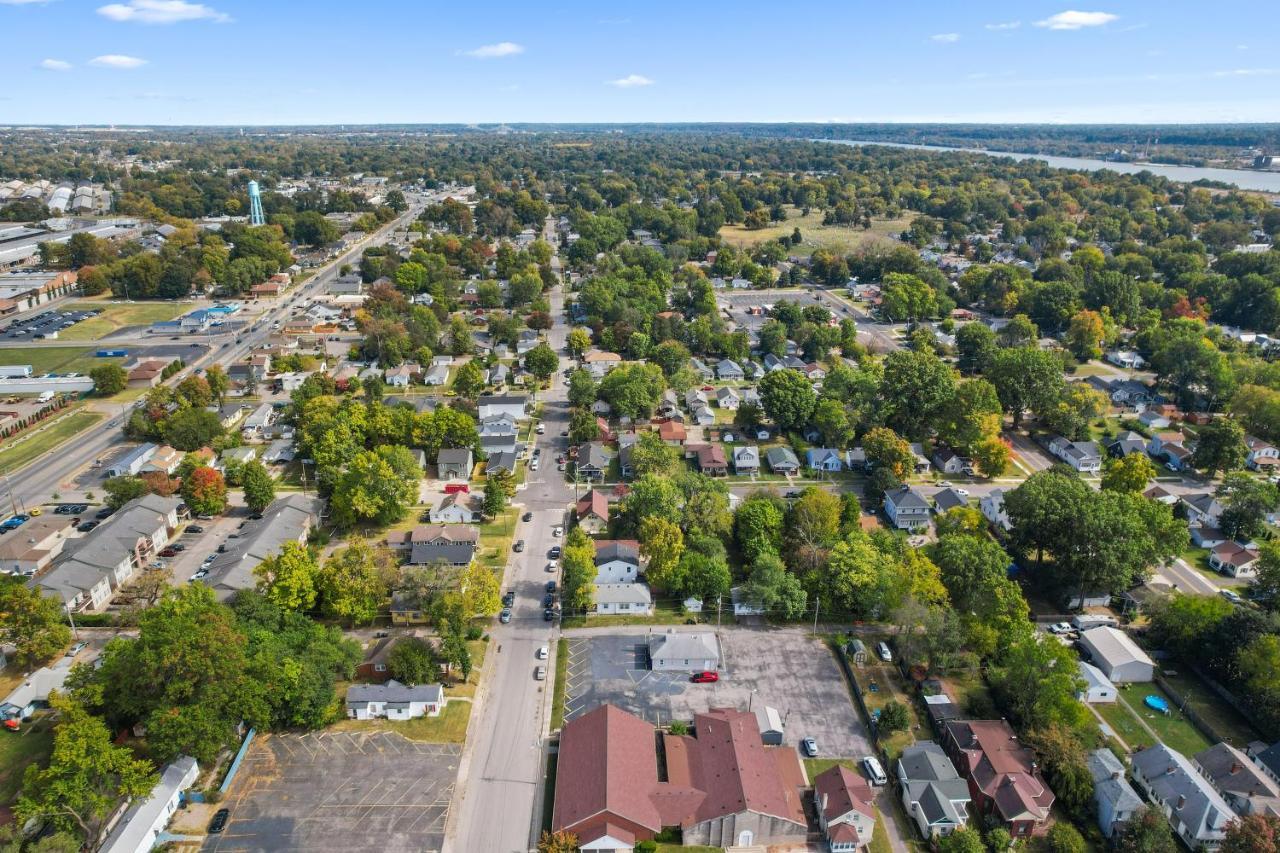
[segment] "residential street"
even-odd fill
[[[518,524],[515,537],[525,541],[526,549],[508,564],[503,588],[517,594],[511,624],[494,623],[485,673],[471,718],[445,840],[445,851],[491,851],[505,853],[530,850],[536,840],[540,813],[535,813],[555,665],[557,627],[543,619],[541,601],[546,582],[560,577],[545,571],[548,549],[565,541],[552,535],[552,526],[563,521],[574,494],[553,462],[556,453],[567,448],[567,440],[559,434],[568,427],[567,393],[561,375],[555,374],[550,390],[540,395],[547,432],[536,439],[544,460],[538,471],[532,471],[514,502],[534,514],[531,522]],[[558,287],[550,297],[555,326],[549,333],[551,347],[563,356],[568,329],[563,316],[563,295]],[[540,663],[547,667],[547,680],[535,681],[534,670]],[[548,645],[551,657],[544,662],[536,658],[538,648]]]

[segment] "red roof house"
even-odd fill
[[[1047,831],[1050,812],[1055,796],[1044,781],[1030,749],[1022,744],[1007,722],[1000,720],[982,721],[951,721],[947,723],[945,747],[961,775],[967,778],[974,806],[984,815],[993,815],[1003,822],[1014,839]]]

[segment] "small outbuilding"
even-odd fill
[[[651,635],[648,640],[648,647],[651,669],[655,671],[679,671],[692,672],[715,671],[720,667],[720,651],[716,635],[712,632],[678,633],[670,629],[664,633]]]

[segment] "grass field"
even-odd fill
[[[121,364],[126,360],[122,358],[97,358],[93,355],[94,349],[80,346],[64,347],[36,347],[7,348],[0,349],[0,364],[9,365],[31,365],[33,374],[78,372],[87,374],[94,367],[109,363]]]
[[[506,564],[510,551],[517,521],[517,510],[509,508],[498,517],[479,525],[478,555],[486,565],[501,573]]]
[[[870,230],[855,226],[826,226],[822,224],[823,213],[812,210],[807,217],[799,209],[787,207],[788,218],[785,223],[774,223],[763,229],[749,230],[740,225],[725,225],[720,232],[720,237],[726,242],[738,248],[748,247],[792,233],[797,226],[801,230],[802,244],[789,250],[792,254],[808,255],[818,248],[827,248],[842,252],[850,252],[863,246],[886,242],[909,226],[915,216],[908,216],[895,219],[873,219]]]
[[[1142,724],[1146,723],[1162,742],[1188,756],[1192,756],[1211,745],[1206,737],[1182,714],[1178,711],[1176,703],[1154,684],[1141,684],[1129,689],[1119,691],[1119,701],[1113,704],[1100,704],[1094,706],[1133,750],[1152,745],[1154,739]],[[1160,714],[1146,707],[1142,699],[1149,694],[1161,696],[1168,702],[1172,710],[1169,715]]]
[[[1219,697],[1194,673],[1179,670],[1176,674],[1163,673],[1163,678],[1182,696],[1188,706],[1224,740],[1237,748],[1244,749],[1251,741],[1258,740],[1260,736],[1243,716]]]
[[[51,425],[38,427],[34,431],[26,432],[0,447],[0,471],[11,472],[27,464],[100,421],[104,417],[100,413],[88,411],[78,411],[52,418]]]
[[[563,724],[568,660],[568,640],[560,637],[557,642],[550,727],[551,731],[555,731],[561,728]]]
[[[189,302],[145,302],[121,303],[90,301],[75,303],[64,309],[69,311],[90,310],[100,310],[104,313],[76,324],[60,333],[58,338],[67,340],[94,341],[125,327],[134,326],[147,326],[153,323],[170,320],[190,310],[193,304]]]
[[[890,759],[894,760],[907,747],[915,742],[913,731],[921,728],[922,723],[916,713],[916,709],[896,668],[889,665],[880,665],[868,663],[861,666],[851,666],[852,671],[862,690],[863,699],[869,713],[873,714],[894,699],[907,708],[910,722],[907,729],[880,738],[880,744]]]
[[[47,715],[42,715],[32,722],[23,726],[23,730],[17,733],[5,733],[5,737],[0,738],[0,809],[8,808],[16,799],[26,767],[34,763],[46,761],[52,750],[53,735]]]
[[[377,720],[364,721],[352,720],[341,720],[330,728],[337,731],[364,731],[379,730],[397,733],[411,740],[434,743],[459,743],[464,742],[471,708],[471,701],[452,696],[438,717],[423,717],[405,721]]]
[[[635,625],[667,625],[684,624],[685,620],[693,617],[684,613],[680,604],[670,601],[659,601],[654,603],[654,612],[652,616],[638,615],[601,615],[571,616],[563,618],[562,627],[601,627]]]

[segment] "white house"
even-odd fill
[[[897,762],[896,778],[900,786],[904,810],[914,820],[922,837],[929,839],[947,835],[967,825],[968,807],[971,797],[967,782],[957,772],[951,760],[941,746],[932,741],[919,741],[903,751]]]
[[[927,525],[930,517],[930,508],[926,499],[912,487],[904,485],[885,493],[884,499],[884,509],[891,522],[899,529],[910,529]]]
[[[1174,832],[1193,850],[1216,850],[1224,838],[1227,825],[1236,817],[1228,804],[1207,779],[1200,775],[1186,757],[1162,743],[1158,743],[1133,755],[1131,769],[1135,784],[1152,802],[1157,811],[1165,816]]]
[[[1102,460],[1102,454],[1096,442],[1080,442],[1072,441],[1060,436],[1056,436],[1048,442],[1048,451],[1081,473],[1097,473],[1101,470]]]
[[[598,584],[616,584],[635,583],[640,567],[640,558],[638,546],[631,542],[615,540],[598,540],[596,546],[596,554],[595,558],[596,574],[594,582]]]
[[[648,615],[652,613],[652,599],[648,585],[641,583],[597,583],[595,587],[595,602],[597,615]]]
[[[1117,702],[1117,694],[1115,684],[1096,667],[1089,663],[1080,660],[1079,665],[1080,673],[1086,685],[1084,689],[1077,694],[1077,698],[1089,704],[1112,703]]]
[[[1080,645],[1088,654],[1093,664],[1114,684],[1153,681],[1155,665],[1152,660],[1126,633],[1115,627],[1103,626],[1083,631],[1080,637]]]
[[[125,813],[99,849],[99,853],[146,853],[155,847],[160,835],[181,803],[184,792],[194,784],[199,774],[199,766],[194,758],[183,755],[164,768],[157,783],[146,799],[134,803]]]
[[[48,706],[49,695],[54,691],[62,689],[71,671],[71,659],[63,657],[51,667],[43,667],[29,674],[0,704],[0,720],[17,719],[26,719],[40,709]]]
[[[430,521],[434,523],[457,523],[470,524],[478,522],[481,514],[480,501],[467,493],[457,492],[446,494],[439,505],[430,511]]]
[[[649,636],[648,643],[650,668],[655,671],[670,671],[697,672],[718,670],[720,663],[719,645],[715,634],[711,632],[678,633],[673,629],[669,629],[664,633]]]
[[[979,506],[980,510],[989,523],[1007,532],[1012,529],[1012,525],[1004,505],[1004,491],[1000,489],[994,489],[980,499]]]
[[[477,403],[477,412],[479,420],[484,420],[502,414],[506,414],[516,421],[527,417],[525,409],[528,402],[528,396],[517,394],[515,395],[488,395],[479,397]]]
[[[742,587],[733,587],[730,592],[733,609],[735,617],[750,616],[759,616],[765,614],[765,609],[760,601],[753,601],[746,598]]]
[[[349,718],[364,720],[383,718],[391,720],[404,720],[427,716],[438,716],[447,702],[442,686],[438,684],[407,686],[393,679],[381,684],[354,684],[348,688],[346,698],[347,714]]]

